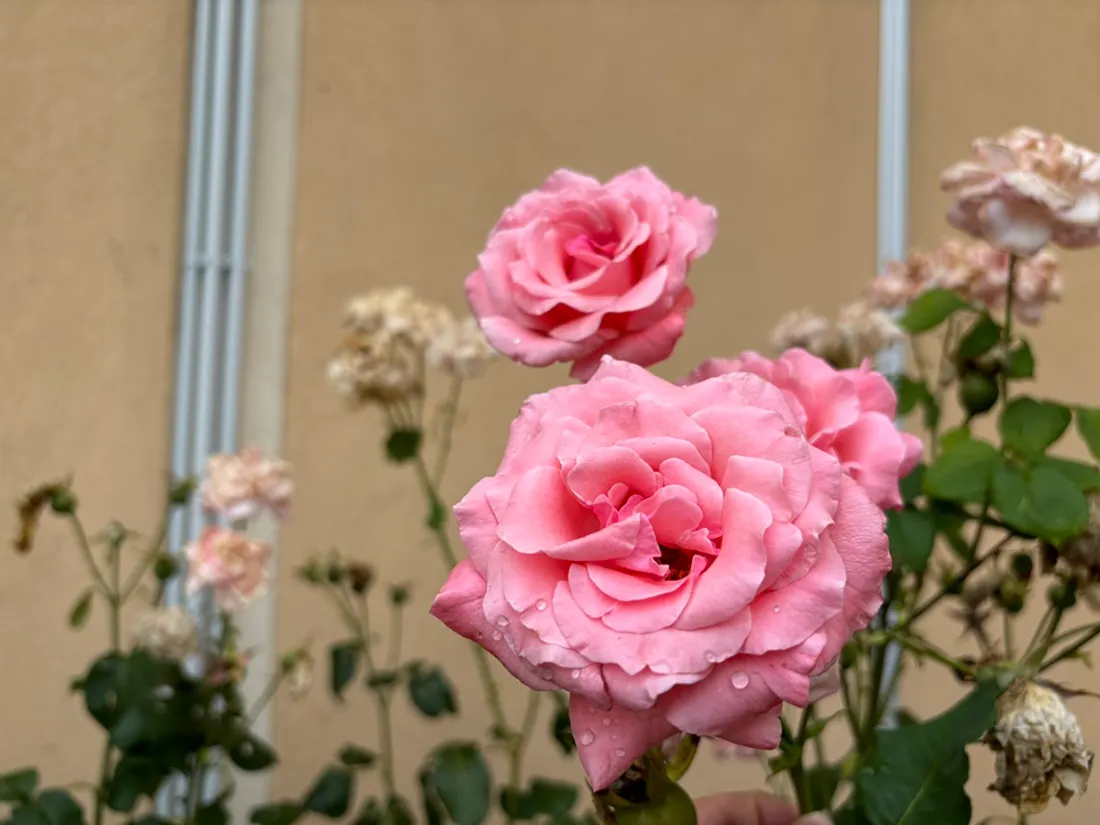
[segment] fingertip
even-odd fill
[[[696,805],[699,825],[793,825],[798,815],[796,807],[780,797],[760,792],[720,794],[697,800]],[[811,821],[810,825],[820,825]]]

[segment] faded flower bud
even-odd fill
[[[374,579],[374,573],[372,568],[367,564],[360,562],[352,562],[348,564],[347,571],[349,585],[354,593],[358,595],[363,595],[370,587]]]
[[[467,379],[475,378],[481,375],[496,354],[481,330],[475,318],[467,317],[460,321],[449,321],[429,343],[426,350],[427,362],[433,367],[449,374],[456,378]]]
[[[996,753],[996,779],[990,787],[1025,814],[1042,812],[1055,796],[1064,804],[1086,791],[1094,754],[1087,749],[1077,719],[1055,692],[1032,682],[1017,682],[1012,684],[998,701],[998,718],[994,727],[982,740]]]
[[[315,671],[315,663],[311,654],[306,649],[298,649],[287,654],[282,658],[281,667],[285,685],[290,698],[296,700],[304,697],[308,692],[313,684]]]
[[[841,308],[835,323],[806,309],[789,313],[781,318],[771,334],[771,345],[778,353],[794,348],[801,348],[825,360],[839,369],[857,367],[867,359],[875,357],[885,346],[904,339],[904,334],[885,313],[863,300]]]
[[[188,611],[180,607],[169,607],[155,610],[140,617],[135,624],[133,638],[133,646],[147,651],[157,657],[174,661],[180,661],[198,651],[199,645],[196,625]]]
[[[61,491],[67,490],[67,484],[54,482],[42,485],[32,490],[21,499],[17,507],[18,525],[18,531],[13,543],[16,550],[21,553],[29,552],[32,547],[44,509],[49,505],[57,511],[55,502]]]

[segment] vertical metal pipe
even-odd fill
[[[237,42],[237,90],[228,246],[228,268],[229,278],[225,324],[225,345],[223,362],[220,449],[230,451],[237,449],[241,353],[243,336],[245,291],[249,269],[249,228],[251,215],[253,130],[258,9],[256,0],[241,0]]]
[[[886,261],[903,258],[907,252],[909,179],[909,98],[910,10],[909,0],[880,0],[878,127],[877,244],[877,263],[880,273]],[[904,372],[906,356],[905,345],[898,344],[879,354],[879,369],[891,379]],[[884,649],[884,684],[891,685],[900,664],[900,651],[895,644]],[[885,697],[884,725],[892,726],[896,715],[898,696],[895,690]]]

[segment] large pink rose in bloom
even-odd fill
[[[854,630],[866,626],[879,606],[881,582],[890,565],[882,513],[832,455],[811,445],[782,391],[755,375],[737,372],[683,387],[658,379],[640,367],[606,358],[590,381],[531,397],[512,426],[507,450],[496,475],[480,481],[454,509],[469,556],[454,569],[432,606],[432,613],[457,632],[483,645],[526,685],[537,690],[568,690],[572,726],[583,767],[595,789],[607,788],[640,754],[679,731],[720,738],[763,750],[778,746],[781,703],[806,704],[814,677],[826,671]]]
[[[848,474],[860,484],[874,503],[883,508],[898,508],[902,503],[897,483],[918,463],[923,452],[923,444],[917,436],[899,431],[895,424],[897,396],[887,380],[867,365],[857,369],[837,370],[823,360],[801,349],[791,349],[774,361],[750,351],[735,359],[711,359],[702,363],[687,379],[691,383],[730,373],[747,372],[760,376],[782,390],[789,405],[812,445],[835,456]]]
[[[472,309],[491,345],[506,356],[531,367],[573,361],[572,375],[583,379],[593,374],[603,353],[644,366],[666,359],[683,332],[685,315],[694,301],[686,280],[691,262],[708,251],[716,232],[716,210],[670,189],[647,168],[637,168],[604,183],[564,169],[552,174],[540,188],[527,194],[505,212],[491,232],[477,269],[466,280],[466,292]]]

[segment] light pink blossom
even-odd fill
[[[222,516],[230,522],[242,521],[256,516],[266,507],[278,518],[283,518],[289,509],[294,489],[289,462],[264,456],[258,448],[250,447],[233,454],[217,454],[209,457],[205,476],[200,489],[204,511]]]
[[[689,384],[718,376],[745,372],[760,376],[781,390],[809,443],[835,457],[848,475],[858,482],[873,502],[880,507],[893,508],[902,506],[897,482],[919,462],[924,446],[916,436],[897,430],[895,423],[897,398],[888,381],[866,364],[858,369],[836,370],[823,360],[802,350],[790,350],[773,361],[750,351],[735,359],[713,359],[703,362],[688,378]]]
[[[497,474],[479,481],[454,509],[468,557],[455,568],[433,604],[431,612],[454,630],[484,646],[530,689],[569,691],[571,724],[584,770],[595,789],[607,788],[640,754],[678,732],[717,737],[749,747],[768,749],[779,743],[781,705],[808,703],[812,678],[828,670],[852,632],[867,625],[881,603],[881,581],[890,566],[882,512],[830,452],[814,447],[783,391],[756,375],[738,371],[682,387],[661,380],[639,367],[606,357],[589,383],[562,387],[529,398],[514,424]]]
[[[957,163],[948,168],[941,177],[941,188],[956,197],[947,214],[952,225],[1005,251],[1023,257],[1031,256],[1050,242],[1069,249],[1100,244],[1100,157],[1091,151],[1064,140],[1061,136],[1021,127],[995,140],[984,138],[974,141],[972,159]]]
[[[188,563],[187,591],[192,595],[209,587],[221,609],[230,612],[238,612],[266,588],[269,579],[268,564],[271,554],[270,545],[262,541],[256,541],[241,533],[224,527],[208,527],[199,539],[188,545],[185,552]]]
[[[716,232],[717,210],[672,190],[644,166],[624,173],[605,183],[568,170],[555,171],[543,185],[506,210],[490,234],[477,269],[466,279],[466,292],[473,312],[493,348],[527,366],[545,366],[558,362],[573,362],[572,375],[581,379],[592,375],[604,354],[646,366],[666,359],[683,332],[685,317],[694,300],[686,282],[692,261],[708,252]]]

